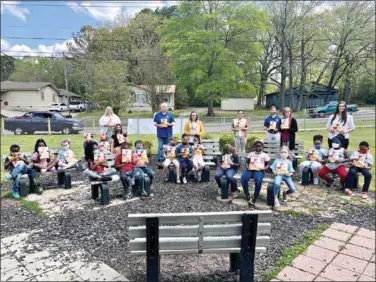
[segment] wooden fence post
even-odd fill
[[[51,118],[48,118],[48,135],[51,135]]]

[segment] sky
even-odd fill
[[[1,52],[5,53],[12,56],[23,56],[27,55],[42,56],[52,56],[59,54],[66,49],[66,45],[72,37],[72,34],[79,31],[82,26],[87,25],[97,25],[113,21],[116,16],[120,14],[126,14],[133,16],[142,9],[147,8],[153,9],[160,7],[178,4],[179,1],[166,0],[144,1],[112,1],[114,0],[100,1],[27,1],[1,1]]]

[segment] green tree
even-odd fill
[[[8,80],[8,79],[12,74],[15,70],[15,60],[13,57],[6,55],[2,55],[1,58],[1,81],[3,81]]]
[[[213,102],[222,98],[227,97],[229,93],[246,93],[250,91],[252,85],[246,80],[242,63],[248,52],[254,54],[260,51],[258,44],[250,41],[256,40],[260,32],[266,29],[267,15],[257,9],[256,5],[251,3],[226,1],[185,1],[180,4],[177,15],[165,20],[160,30],[161,45],[168,57],[172,58],[172,72],[180,87],[191,86],[195,94],[199,97],[207,97],[209,117],[214,115]]]

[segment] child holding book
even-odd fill
[[[362,196],[361,194],[362,199],[368,199],[367,194],[371,181],[372,175],[369,170],[372,168],[373,162],[373,156],[369,152],[369,145],[367,141],[362,141],[359,145],[359,149],[351,154],[350,159],[350,163],[351,167],[348,172],[346,178],[346,188],[351,188],[353,182],[354,184],[354,178],[356,177],[357,173],[361,173],[364,177],[364,182],[362,190]]]
[[[193,170],[196,176],[197,181],[201,182],[202,172],[205,167],[205,163],[203,159],[204,149],[203,145],[201,143],[201,137],[198,135],[196,135],[193,141],[194,142],[193,149]]]
[[[176,156],[176,146],[178,142],[176,138],[172,137],[170,141],[170,144],[165,146],[165,160],[163,163],[163,171],[165,175],[165,180],[167,183],[168,179],[168,167],[172,162],[175,167],[175,169],[177,178],[176,180],[179,185],[180,183],[180,163]]]
[[[111,137],[111,141],[110,148],[111,152],[115,154],[119,154],[121,149],[121,144],[125,142],[129,142],[128,136],[125,132],[124,134],[123,131],[121,124],[116,124],[115,126],[113,135]]]
[[[142,140],[137,140],[135,143],[135,151],[133,155],[133,164],[143,172],[143,173],[148,175],[150,179],[150,196],[154,196],[153,182],[154,176],[155,178],[155,173],[152,169],[148,167],[149,161],[147,155],[147,150],[145,149],[144,148]]]
[[[181,168],[182,172],[182,181],[185,185],[187,182],[187,175],[193,168],[192,155],[193,157],[193,150],[192,146],[189,145],[189,136],[184,134],[182,137],[182,144],[179,145],[176,150],[176,155],[180,163]]]
[[[110,144],[107,140],[108,138],[106,134],[102,133],[100,136],[100,141],[98,145],[98,147],[99,151],[106,155],[106,154],[110,153]]]
[[[58,160],[59,158],[58,165],[58,170],[62,170],[70,168],[76,165],[78,161],[75,157],[75,156],[74,152],[70,149],[71,141],[68,139],[63,139],[61,142],[61,148],[58,153]]]
[[[291,177],[294,171],[292,163],[290,160],[290,154],[289,150],[287,146],[283,146],[280,150],[280,158],[275,159],[271,167],[272,171],[275,176],[274,181],[274,208],[278,208],[280,205],[278,198],[281,182],[284,180],[288,187],[288,190],[283,192],[283,201],[287,203],[287,196],[295,192],[294,184]]]
[[[38,139],[35,144],[34,151],[32,158],[33,164],[33,168],[36,168],[39,172],[44,173],[48,171],[54,171],[59,160],[57,157],[55,160],[51,161],[50,156],[50,154],[48,150],[48,147],[44,139]]]

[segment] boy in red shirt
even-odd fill
[[[124,188],[124,192],[123,199],[126,200],[131,199],[133,196],[131,189],[128,188],[135,183],[135,179],[138,179],[141,189],[144,185],[144,179],[142,176],[142,171],[138,168],[134,167],[133,161],[134,157],[131,151],[129,160],[124,151],[125,150],[130,150],[130,144],[127,142],[121,144],[121,153],[116,156],[115,161],[115,168],[120,171],[120,177]]]

